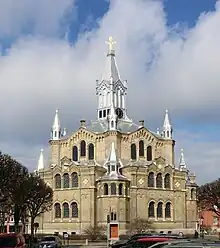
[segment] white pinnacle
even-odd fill
[[[43,149],[41,149],[40,152],[40,154],[38,162],[37,171],[43,170],[44,168],[44,162]]]
[[[179,168],[181,169],[185,169],[186,168],[186,164],[184,156],[184,151],[182,148],[181,151],[179,162]]]

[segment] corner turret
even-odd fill
[[[166,108],[164,121],[163,128],[163,137],[167,139],[172,139],[172,127],[169,120],[168,110]]]

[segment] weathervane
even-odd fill
[[[113,39],[111,35],[108,40],[108,43],[106,40],[106,45],[107,43],[109,47],[109,51],[113,50],[113,45],[116,44],[116,41],[113,41]]]

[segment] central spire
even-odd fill
[[[106,61],[104,71],[102,75],[101,81],[97,80],[96,89],[96,93],[98,97],[98,109],[97,107],[98,114],[98,119],[103,120],[107,120],[110,113],[112,106],[116,111],[118,113],[120,113],[120,118],[126,118],[126,112],[127,112],[125,104],[126,104],[127,87],[127,83],[121,81],[120,76],[115,57],[115,50],[113,49],[113,45],[116,44],[111,35],[106,43],[108,45],[108,49]]]

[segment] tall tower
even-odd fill
[[[127,119],[126,111],[127,112],[126,106],[127,84],[126,80],[123,82],[121,81],[115,57],[115,52],[113,49],[113,45],[116,43],[111,36],[107,42],[108,46],[108,50],[105,68],[101,81],[97,81],[96,90],[98,101],[98,106],[97,110],[98,114],[98,120],[107,120],[113,103],[113,107],[115,110],[115,112],[119,119]]]
[[[59,140],[61,137],[61,127],[60,123],[58,110],[56,110],[54,121],[51,129],[51,140]]]
[[[163,128],[163,137],[167,139],[172,139],[172,127],[169,120],[168,110],[166,108],[164,121]]]

